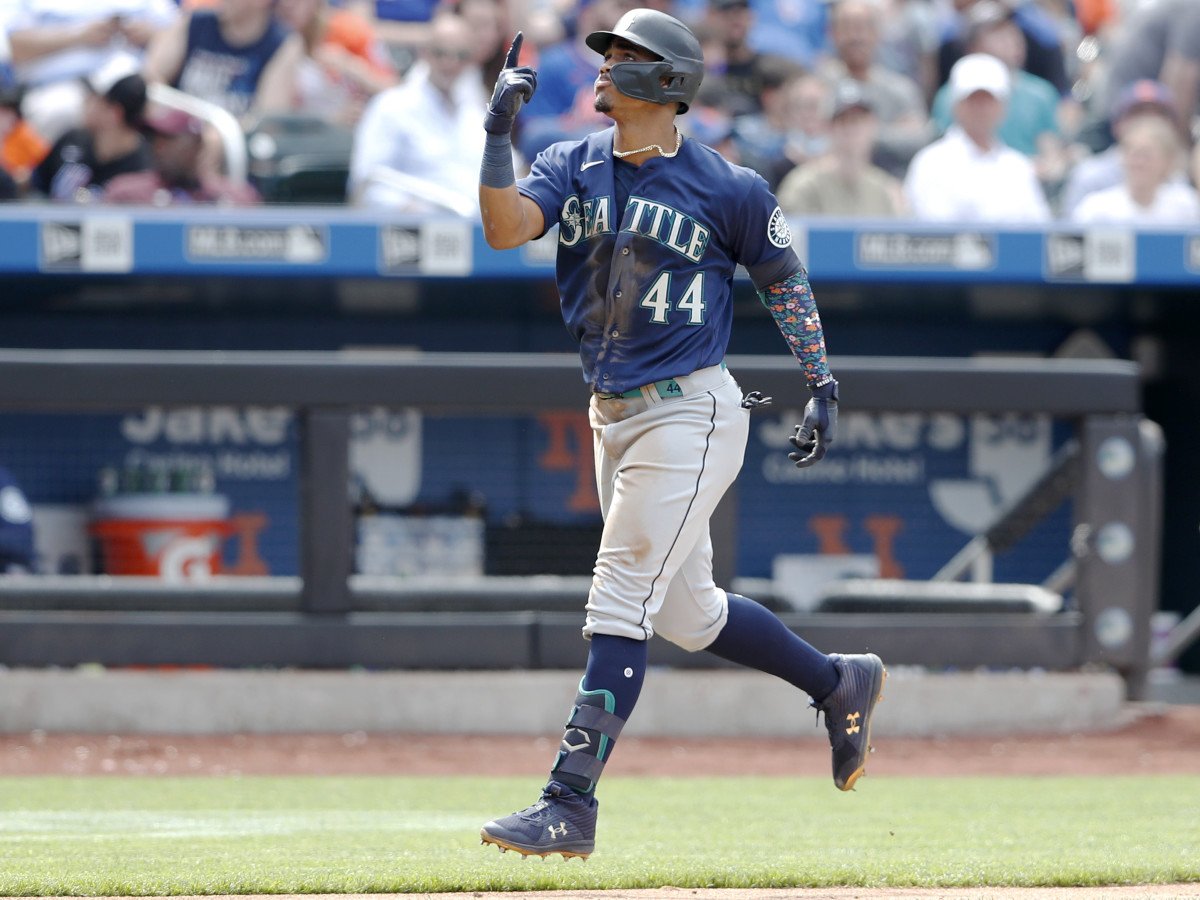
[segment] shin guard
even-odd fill
[[[568,720],[558,754],[550,774],[552,780],[566,785],[583,794],[592,794],[613,746],[626,721],[613,713],[614,696],[607,690],[586,691],[581,681],[575,704]]]

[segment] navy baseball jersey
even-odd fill
[[[675,158],[652,157],[638,168],[612,158],[613,131],[610,127],[576,142],[555,143],[536,157],[529,175],[518,182],[519,190],[540,205],[548,229],[559,225],[556,278],[566,327],[579,342],[585,380],[595,392],[621,392],[714,365],[724,358],[732,324],[732,279],[740,263],[760,290],[802,271],[784,216],[764,180],[752,170],[733,165],[702,143],[685,138]]]

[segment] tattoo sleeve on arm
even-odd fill
[[[759,297],[774,319],[789,347],[804,369],[809,388],[816,387],[833,380],[828,364],[822,325],[806,272],[803,267],[797,274],[771,285],[759,293]]]

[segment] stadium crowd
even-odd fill
[[[344,137],[341,161],[334,159],[339,201],[405,211],[445,210],[477,216],[476,178],[483,145],[482,112],[514,31],[527,34],[522,61],[539,69],[539,88],[519,119],[513,142],[519,170],[550,143],[608,126],[591,104],[598,58],[582,41],[590,31],[610,28],[627,9],[648,4],[687,21],[703,44],[707,71],[696,104],[678,121],[688,134],[763,175],[789,215],[906,216],[927,221],[1123,223],[1177,225],[1200,221],[1200,153],[1192,137],[1200,91],[1200,0],[648,0],[178,0],[0,0],[0,199],[147,204],[249,204],[274,199],[265,180],[228,177],[228,147],[214,124],[220,114],[236,122],[259,162],[287,150],[287,133]]]

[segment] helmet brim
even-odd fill
[[[584,39],[587,46],[602,55],[607,51],[613,40],[619,37],[638,47],[651,53],[660,58],[664,58],[661,53],[653,48],[646,46],[636,35],[622,31],[596,31],[591,33]]]

